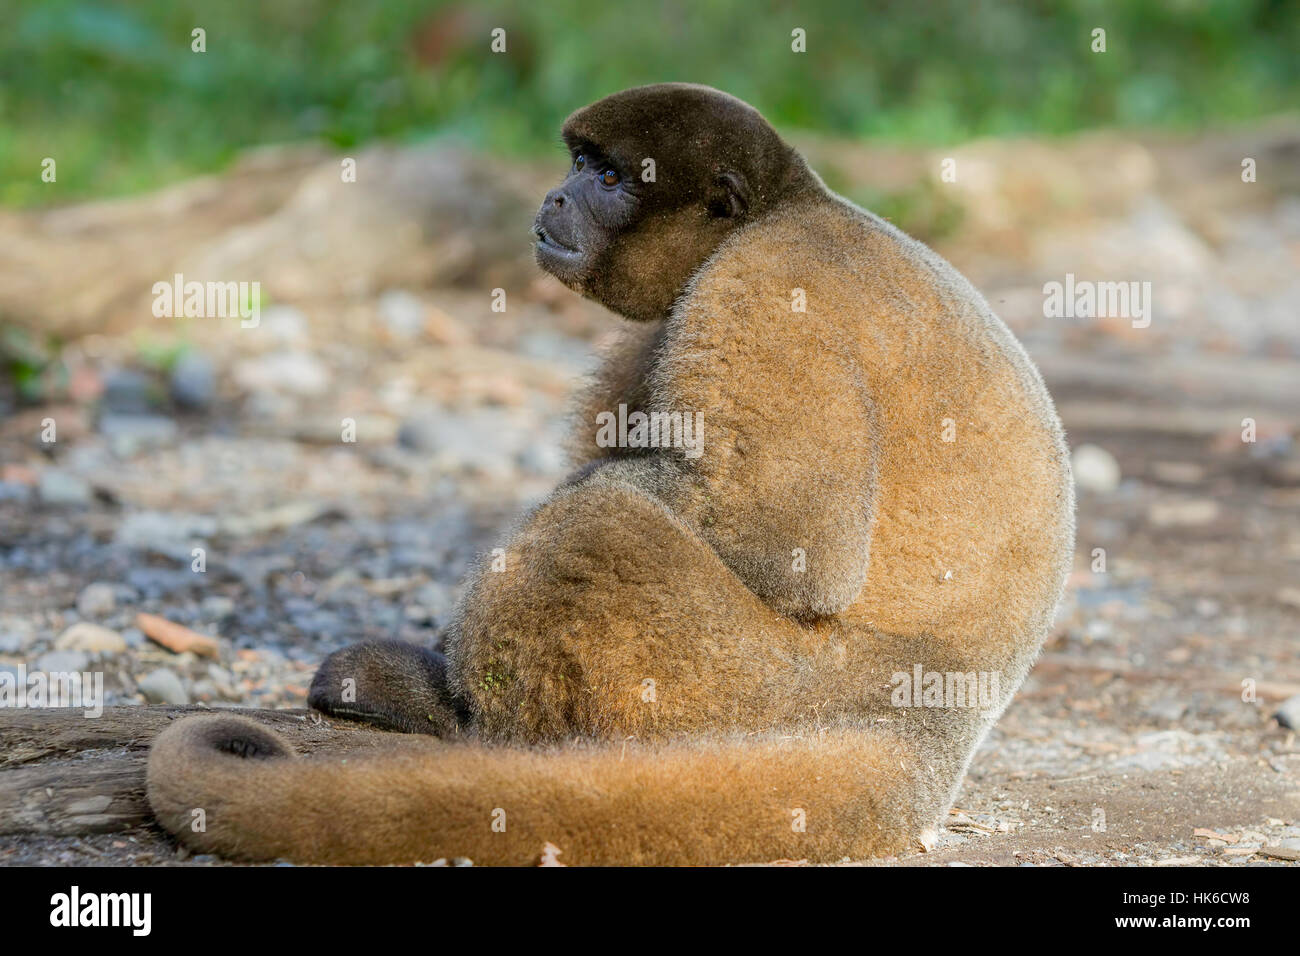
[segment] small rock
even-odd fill
[[[576,374],[582,374],[590,370],[598,361],[598,354],[588,343],[580,339],[549,331],[538,330],[527,333],[520,337],[517,348],[521,354],[564,366]]]
[[[1187,485],[1195,485],[1201,483],[1205,476],[1205,470],[1203,466],[1192,462],[1170,461],[1157,461],[1151,463],[1151,474],[1157,480],[1168,484]]]
[[[175,439],[177,431],[176,423],[166,416],[150,414],[126,414],[114,412],[102,415],[99,422],[99,430],[109,441],[114,453],[120,457],[130,457],[141,449],[165,445]]]
[[[27,484],[11,481],[0,481],[0,501],[6,501],[25,502],[30,498],[32,489]]]
[[[1264,470],[1264,478],[1271,484],[1282,487],[1293,487],[1300,486],[1300,457],[1292,457],[1287,459],[1266,463]]]
[[[1281,726],[1290,729],[1300,729],[1300,695],[1295,695],[1284,701],[1279,707],[1274,716]]]
[[[225,618],[234,613],[235,609],[235,602],[230,598],[223,595],[207,595],[200,604],[200,613],[203,618],[214,621],[218,621]]]
[[[382,294],[378,302],[379,314],[385,325],[395,338],[408,341],[417,337],[423,329],[426,317],[426,309],[421,301],[410,293],[403,290],[390,290]]]
[[[9,654],[15,654],[19,652],[23,646],[25,642],[21,635],[13,632],[8,632],[0,634],[0,653]]]
[[[105,374],[102,401],[103,408],[109,411],[123,413],[142,413],[149,409],[151,402],[152,381],[140,371],[129,369],[115,369]]]
[[[216,398],[216,373],[213,361],[201,352],[190,351],[182,355],[173,368],[170,377],[170,390],[173,400],[182,407],[195,410],[201,410],[209,408]]]
[[[1155,527],[1187,527],[1208,524],[1219,515],[1219,504],[1211,499],[1184,499],[1160,501],[1152,504],[1148,511],[1148,519]]]
[[[398,442],[413,451],[433,454],[446,463],[468,467],[494,476],[510,476],[516,471],[516,454],[528,439],[528,435],[516,420],[494,410],[481,410],[462,415],[450,415],[443,412],[420,413],[407,418],[398,431]]]
[[[100,618],[112,612],[116,605],[116,599],[113,587],[109,584],[96,582],[89,585],[83,589],[77,599],[77,611],[84,618]]]
[[[421,586],[414,594],[414,601],[427,609],[434,618],[448,614],[454,607],[456,598],[454,589],[450,586],[441,582],[431,581]]]
[[[85,505],[90,502],[92,493],[90,485],[75,475],[58,469],[46,469],[41,473],[38,489],[39,497],[43,503],[56,506],[76,506]]]
[[[55,650],[43,654],[36,660],[34,669],[48,673],[60,673],[82,672],[88,668],[90,661],[89,655],[83,651],[77,650]]]
[[[1268,858],[1289,861],[1300,861],[1300,849],[1261,847],[1259,851],[1259,855]]]
[[[1161,722],[1177,723],[1187,711],[1188,706],[1186,702],[1172,697],[1156,701],[1145,709],[1144,715]]]
[[[127,644],[123,637],[115,631],[99,625],[83,621],[73,625],[63,632],[55,641],[55,649],[61,651],[78,651],[94,654],[117,654],[126,650]]]
[[[129,514],[119,523],[115,536],[115,544],[133,550],[154,551],[185,561],[185,573],[190,575],[191,549],[217,532],[217,521],[211,517],[184,513],[143,511]],[[144,571],[153,569],[139,568]]]
[[[269,337],[278,342],[288,344],[303,342],[307,337],[309,323],[305,314],[298,308],[286,305],[276,305],[263,310],[260,322],[260,328]]]
[[[234,688],[235,679],[229,672],[217,665],[209,664],[207,671],[207,682],[211,684],[218,695],[229,700],[238,700],[240,696],[239,692]]]
[[[1083,444],[1074,449],[1072,456],[1072,468],[1075,484],[1079,489],[1102,494],[1111,493],[1118,488],[1121,476],[1120,467],[1112,454],[1099,446],[1091,444]]]
[[[1222,607],[1219,602],[1211,598],[1199,598],[1195,603],[1195,611],[1199,617],[1210,619],[1216,617],[1220,614]]]
[[[543,476],[558,475],[564,471],[566,464],[565,453],[557,443],[540,441],[529,444],[519,452],[517,460],[521,467],[529,473]]]
[[[158,668],[139,681],[137,686],[140,693],[151,703],[163,703],[177,705],[189,705],[190,697],[186,691],[180,678],[172,671],[166,668]]]
[[[324,365],[310,353],[291,351],[283,351],[244,360],[234,367],[233,374],[234,380],[244,389],[251,392],[276,392],[306,397],[320,396],[329,388],[330,374]]]

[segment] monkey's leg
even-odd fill
[[[457,705],[447,688],[445,659],[443,655],[402,641],[371,641],[352,645],[328,656],[313,679],[308,698],[309,705],[328,714],[368,722],[390,730],[446,736],[456,733],[466,715]]]
[[[447,637],[450,683],[457,698],[466,701],[476,729],[488,738],[530,741],[559,740],[577,735],[619,739],[634,735],[642,739],[700,733],[790,728],[864,714],[871,664],[871,642],[863,633],[854,638],[833,620],[804,625],[777,613],[750,591],[699,536],[655,498],[630,485],[604,478],[601,472],[558,493],[534,513],[491,570],[485,567],[467,591],[459,623]]]
[[[623,484],[608,485],[595,476],[563,489],[540,507],[506,548],[504,558],[483,569],[468,589],[458,625],[446,637],[451,688],[468,703],[475,727],[486,737],[539,741],[586,735],[617,738],[727,729],[757,729],[794,721],[803,703],[796,691],[798,669],[816,655],[817,636],[764,606],[693,533],[655,499]]]

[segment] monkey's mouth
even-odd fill
[[[568,257],[581,255],[581,250],[563,244],[539,225],[534,227],[534,233],[538,241],[538,248],[552,254]]]

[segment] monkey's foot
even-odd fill
[[[443,655],[402,641],[372,641],[349,646],[327,657],[313,679],[308,698],[309,706],[333,716],[366,722],[390,730],[446,736],[455,735],[465,718],[446,688],[446,661]]]

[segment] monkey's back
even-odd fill
[[[811,203],[806,196],[734,235],[698,273],[673,318],[664,346],[668,388],[707,402],[711,395],[690,389],[691,363],[671,354],[674,342],[710,342],[715,362],[729,352],[763,351],[760,382],[738,369],[735,390],[749,393],[749,405],[725,395],[724,427],[707,435],[705,457],[727,453],[746,437],[745,415],[759,433],[771,435],[770,419],[781,419],[780,441],[798,454],[772,453],[786,468],[806,468],[808,482],[864,482],[871,527],[866,582],[840,618],[893,634],[933,636],[956,651],[1022,674],[1043,637],[1061,593],[1073,549],[1073,494],[1063,433],[1047,390],[1023,349],[971,284],[937,254],[878,218],[828,194]],[[840,438],[851,414],[869,420],[870,443]],[[831,525],[835,516],[806,515],[811,526]],[[811,448],[821,449],[821,460],[808,460]]]

